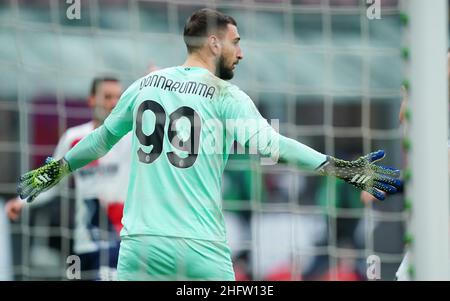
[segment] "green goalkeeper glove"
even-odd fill
[[[28,172],[23,175],[19,178],[19,182],[17,187],[17,191],[21,199],[27,199],[27,202],[31,202],[41,193],[49,189],[57,184],[64,176],[68,175],[71,171],[69,166],[67,162],[64,158],[57,161],[50,157],[46,158],[45,165],[44,165],[34,170]]]
[[[378,199],[383,201],[385,197],[381,191],[391,194],[395,194],[402,185],[402,181],[398,179],[400,176],[400,171],[389,167],[375,165],[374,162],[378,161],[384,158],[385,154],[384,150],[378,150],[360,158],[354,161],[344,161],[327,155],[327,160],[320,166],[316,169],[321,175],[334,176],[343,180],[358,188],[368,192]]]

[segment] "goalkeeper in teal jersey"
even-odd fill
[[[82,140],[61,159],[48,161],[45,165],[22,176],[18,188],[19,194],[30,201],[41,192],[51,187],[67,174],[102,156],[128,132],[132,130],[131,169],[127,198],[125,202],[118,269],[118,279],[123,280],[235,280],[221,207],[221,177],[234,141],[256,150],[263,156],[298,166],[302,169],[340,178],[370,193],[380,199],[385,198],[383,192],[394,193],[401,184],[398,170],[378,166],[372,163],[384,157],[384,151],[374,152],[355,161],[344,161],[320,153],[294,140],[282,136],[275,131],[260,114],[251,99],[236,86],[225,81],[232,78],[236,66],[243,56],[239,43],[240,39],[234,19],[214,10],[203,9],[196,12],[188,19],[184,29],[184,38],[188,51],[188,57],[183,65],[155,71],[133,83],[123,94],[118,104],[101,127]]]

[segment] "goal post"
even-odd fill
[[[410,102],[409,106],[411,111],[408,130],[411,141],[411,148],[408,155],[408,162],[411,172],[411,179],[407,186],[407,195],[412,199],[411,223],[412,239],[411,243],[413,280],[450,280],[449,219],[449,180],[448,157],[448,89],[447,53],[448,45],[448,7],[447,0],[436,0],[431,2],[420,0],[409,0],[409,16],[411,57],[410,68]]]

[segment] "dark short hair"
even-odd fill
[[[90,93],[91,96],[93,96],[97,93],[99,85],[104,82],[115,82],[119,83],[120,82],[119,79],[113,76],[104,76],[102,77],[98,77],[94,78],[91,84]]]
[[[228,23],[237,26],[236,21],[230,16],[224,14],[218,11],[211,9],[205,8],[197,11],[192,14],[188,19],[185,25],[183,34],[185,43],[187,47],[188,52],[190,53],[201,46],[200,39],[205,38],[212,33],[222,30],[226,30]]]

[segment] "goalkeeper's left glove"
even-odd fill
[[[70,168],[66,160],[63,158],[57,161],[50,157],[48,157],[45,162],[46,164],[34,170],[28,172],[23,175],[19,178],[19,182],[17,187],[17,191],[21,199],[27,199],[27,202],[31,202],[41,193],[49,189],[54,186],[65,176],[71,172]]]
[[[335,176],[371,194],[379,200],[384,200],[385,196],[381,191],[392,194],[397,192],[402,185],[402,181],[398,179],[400,176],[400,171],[389,167],[375,165],[374,162],[378,161],[384,158],[385,154],[384,150],[378,150],[360,158],[354,161],[348,161],[337,159],[327,155],[327,160],[316,169],[320,174],[330,176]]]

